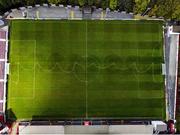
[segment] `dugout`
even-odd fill
[[[90,20],[92,17],[92,8],[88,6],[86,6],[82,8],[83,19],[84,19],[88,20],[86,19]]]

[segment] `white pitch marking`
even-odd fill
[[[33,75],[33,98],[35,98],[35,93],[36,85],[35,87],[36,83],[36,40],[33,42],[35,42],[34,51],[34,62],[33,60],[34,64],[34,69],[33,72],[34,70]]]
[[[87,78],[87,56],[88,58],[87,51],[87,20],[86,23],[86,55],[85,53],[86,57],[86,71],[85,69],[86,75],[85,74],[86,79],[85,81],[86,87],[86,118],[88,118],[88,98],[87,87],[88,83]]]

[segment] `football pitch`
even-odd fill
[[[50,20],[13,20],[10,25],[10,48],[9,52],[10,72],[8,80],[7,115],[9,119],[53,119],[86,118],[106,118],[135,119],[165,119],[165,108],[164,75],[162,75],[162,63],[164,63],[163,54],[163,22],[159,21],[103,21],[83,20],[79,21],[61,20],[56,21]]]

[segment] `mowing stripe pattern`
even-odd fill
[[[8,83],[8,109],[7,113],[9,119],[40,119],[89,118],[110,118],[133,119],[165,119],[164,79],[162,72],[163,54],[162,21],[97,21],[90,20],[72,21],[65,20],[57,21],[48,20],[44,21],[34,20],[11,20],[10,47],[10,73]]]

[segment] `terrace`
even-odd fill
[[[0,113],[4,113],[5,112],[6,96],[6,83],[7,79],[6,74],[7,57],[8,41],[8,32],[6,30],[0,29]]]

